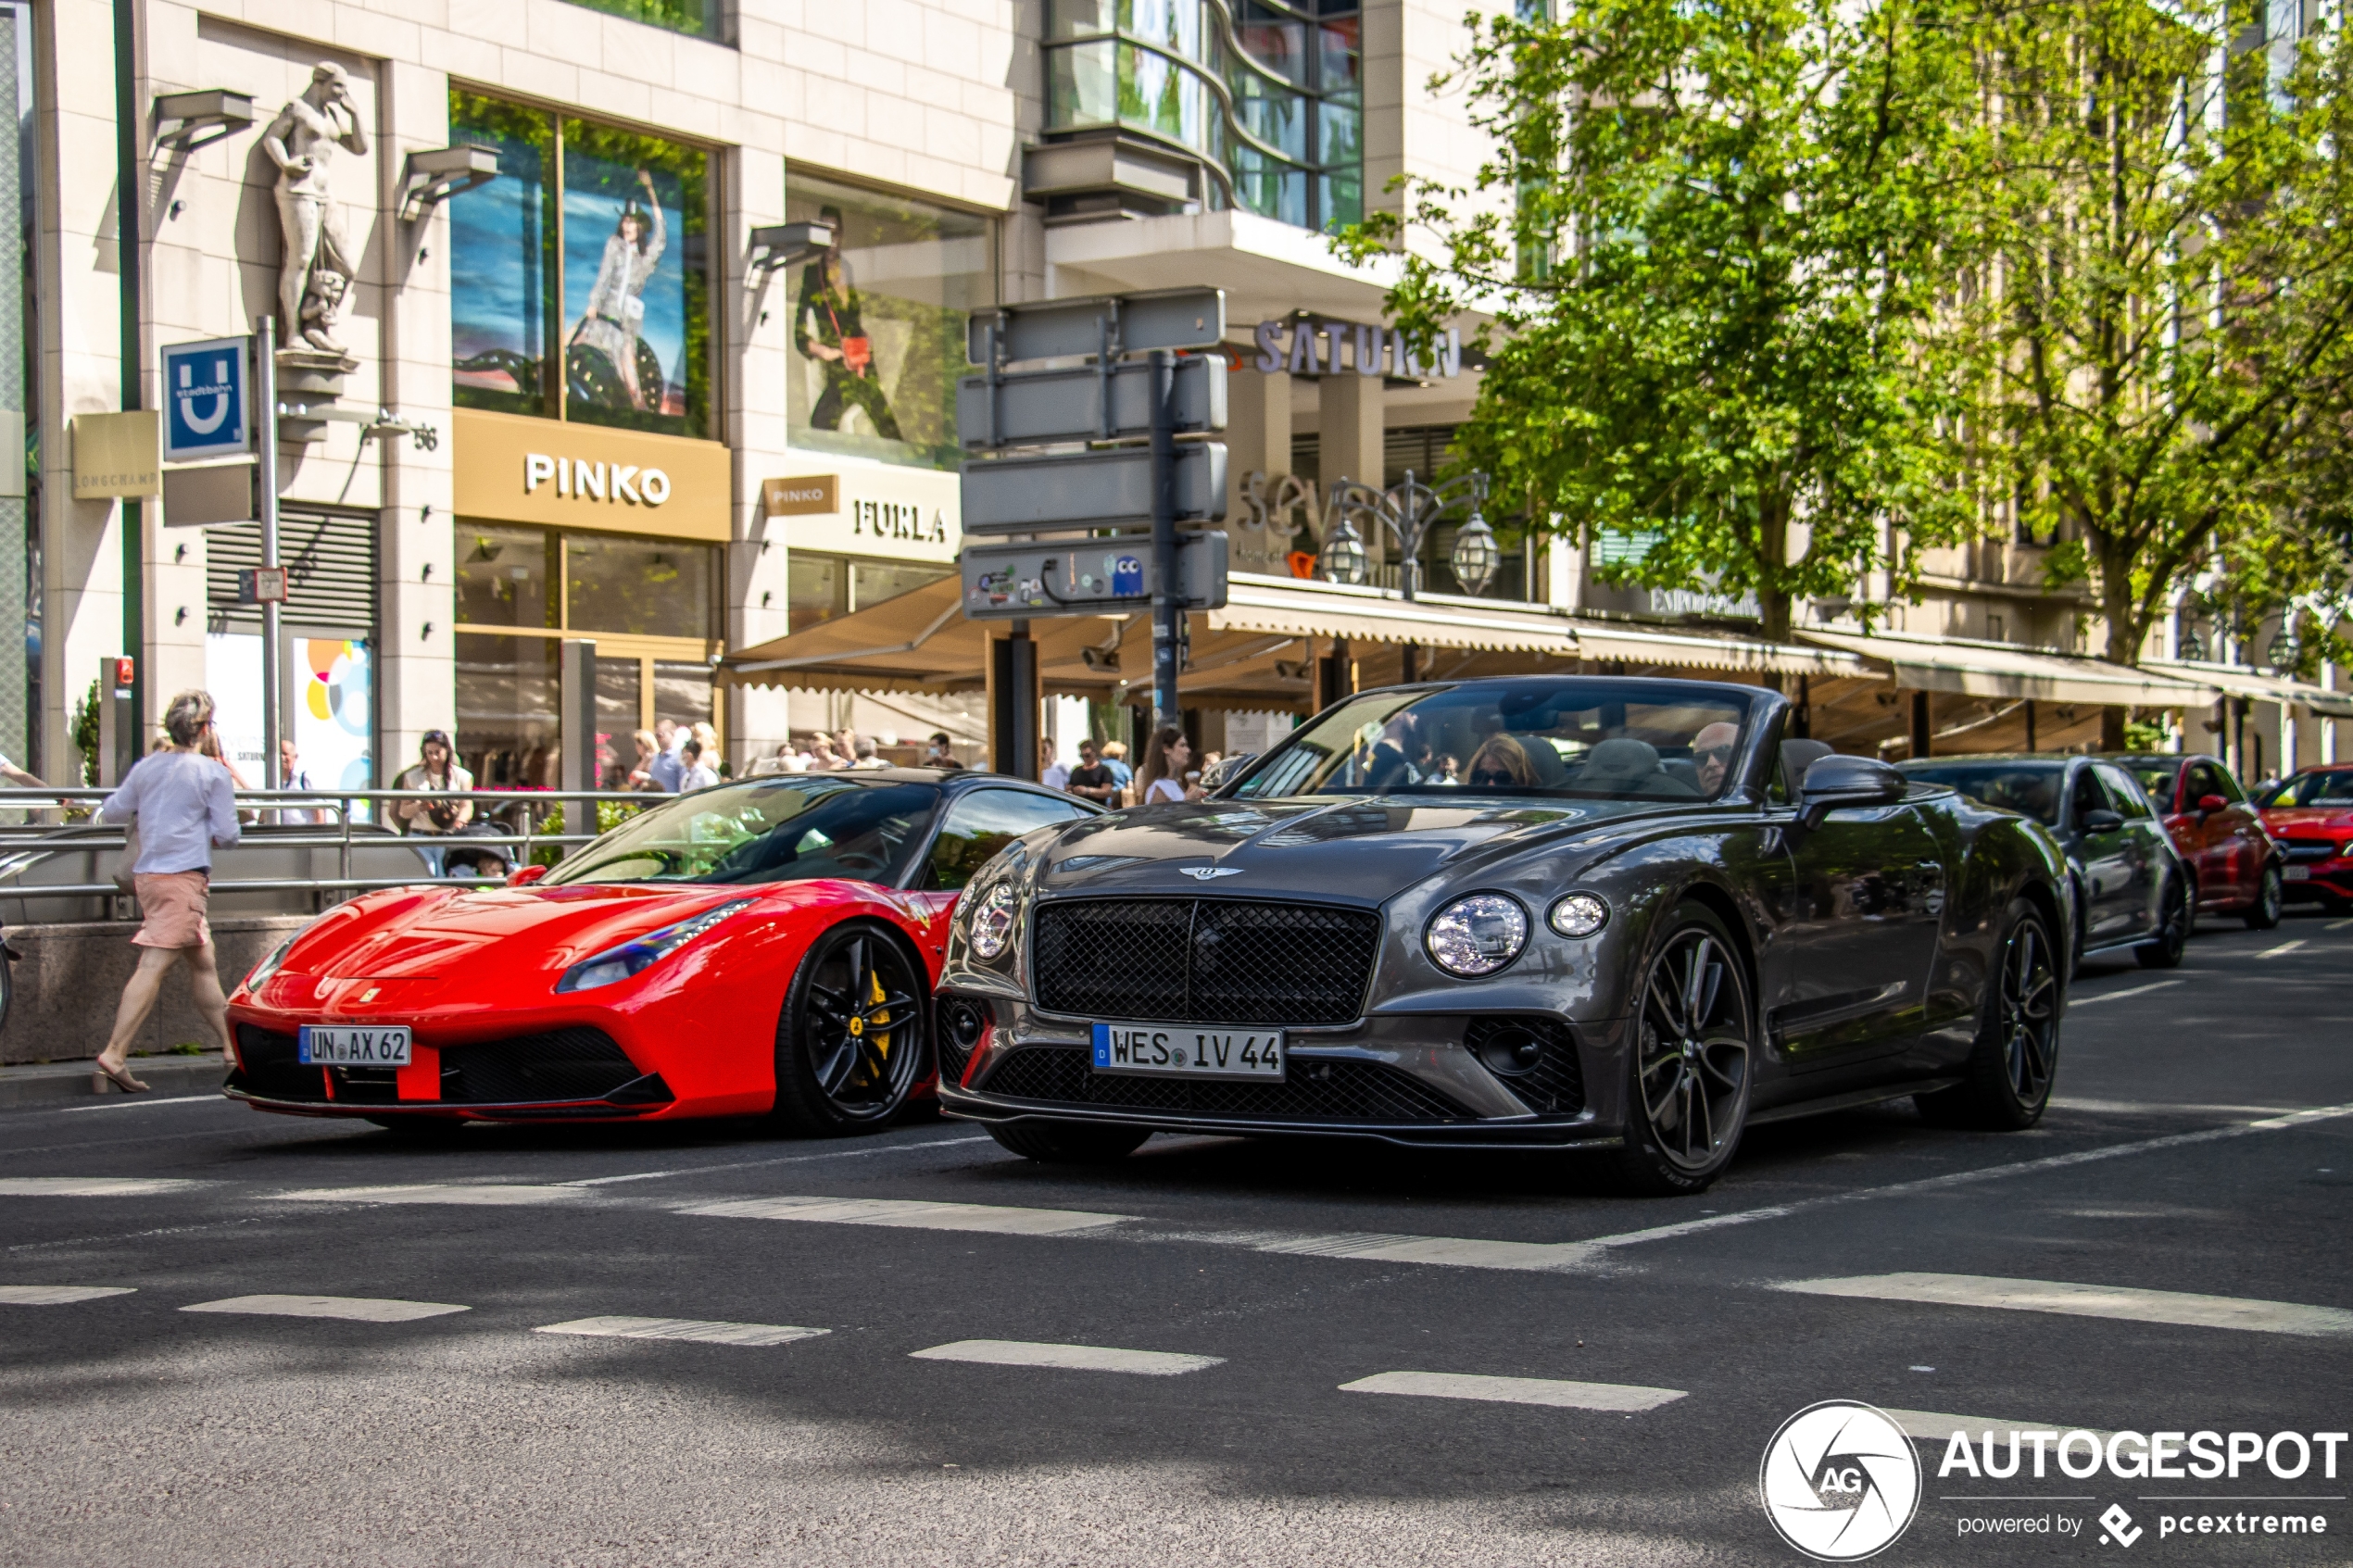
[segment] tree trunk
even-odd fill
[[[2132,552],[2123,542],[2097,535],[2101,603],[2107,627],[2106,661],[2137,669],[2146,627],[2139,616],[2133,591],[2131,577]],[[2100,749],[2116,753],[2128,749],[2126,729],[2130,709],[2112,704],[2102,708]]]

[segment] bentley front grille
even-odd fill
[[[1208,898],[1051,901],[1035,914],[1033,970],[1038,1005],[1050,1011],[1101,1020],[1287,1026],[1346,1023],[1360,1015],[1379,942],[1382,919],[1375,912],[1303,904]]]
[[[1104,1109],[1290,1121],[1327,1121],[1377,1123],[1431,1123],[1475,1120],[1470,1112],[1412,1076],[1385,1063],[1348,1060],[1291,1059],[1287,1080],[1279,1083],[1142,1077],[1094,1073],[1085,1047],[1029,1047],[1012,1051],[990,1071],[979,1092],[1009,1099]]]

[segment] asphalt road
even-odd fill
[[[2022,1135],[1936,1131],[1902,1105],[1754,1131],[1727,1180],[1694,1200],[1600,1198],[1542,1160],[1164,1137],[1109,1171],[1049,1170],[1009,1157],[969,1124],[924,1121],[862,1142],[794,1143],[743,1127],[474,1130],[450,1149],[413,1151],[370,1128],[267,1117],[215,1100],[120,1101],[0,1117],[0,1562],[51,1564],[1194,1564],[1798,1562],[1758,1501],[1760,1458],[1787,1417],[1828,1399],[2007,1431],[2329,1433],[2353,1426],[2353,1283],[2346,1210],[2353,1182],[2353,922],[2298,912],[2276,934],[2210,923],[2175,973],[2096,965],[2076,985],[2052,1113]],[[1946,1443],[1926,1439],[1917,1516],[1878,1562],[1976,1563],[2112,1559],[2258,1563],[2353,1561],[2353,1446],[2290,1480],[2252,1463],[2233,1481],[1945,1475]],[[2265,1514],[2323,1519],[2322,1536],[2263,1534]],[[26,1286],[120,1291],[43,1304]]]

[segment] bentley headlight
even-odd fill
[[[1580,939],[1593,935],[1604,928],[1609,917],[1609,909],[1605,900],[1590,892],[1573,892],[1563,897],[1553,904],[1548,918],[1552,929],[1564,937]]]
[[[1019,896],[1011,882],[1001,882],[988,891],[974,909],[968,937],[973,955],[984,960],[995,960],[1005,950],[1014,927]]]
[[[725,902],[688,920],[661,928],[578,962],[566,971],[554,988],[561,994],[600,987],[634,977],[758,900],[746,898]]]
[[[1498,894],[1476,894],[1458,899],[1442,909],[1428,926],[1424,942],[1430,957],[1442,969],[1460,977],[1477,977],[1493,973],[1512,962],[1524,947],[1529,933],[1529,919],[1523,907],[1515,899]]]

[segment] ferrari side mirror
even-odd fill
[[[1907,786],[1905,775],[1894,767],[1872,758],[1833,755],[1818,758],[1807,767],[1800,797],[1799,820],[1806,829],[1816,829],[1832,810],[1889,806],[1903,799]]]
[[[2196,810],[2201,817],[2221,811],[2228,808],[2229,803],[2225,797],[2218,794],[2208,794],[2199,797],[2196,803]]]
[[[520,868],[510,873],[506,880],[506,885],[512,887],[525,886],[535,883],[545,876],[549,868],[545,865],[533,864]]]

